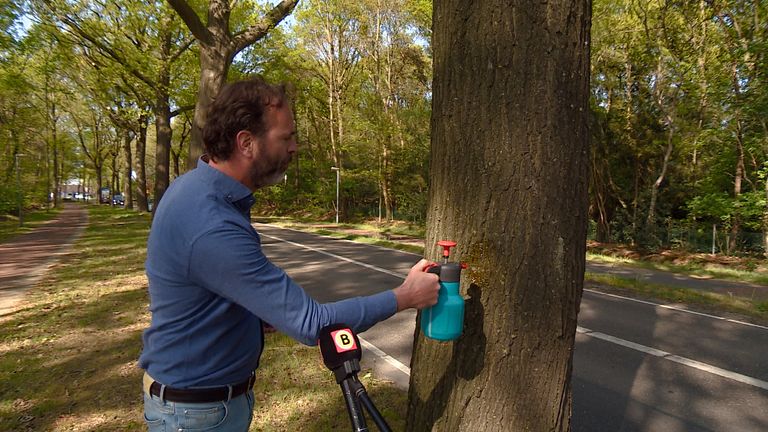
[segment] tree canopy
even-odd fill
[[[344,2],[335,0],[266,2],[174,1],[163,2],[3,1],[0,11],[0,213],[13,214],[20,192],[25,206],[46,206],[79,193],[96,197],[101,186],[132,198],[126,204],[146,211],[201,150],[192,146],[201,120],[201,101],[225,81],[253,74],[290,84],[301,142],[298,157],[281,185],[259,192],[259,212],[331,218],[335,211],[335,174],[330,167],[341,168],[341,219],[379,218],[425,221],[432,95],[432,3],[418,0]],[[748,242],[747,232],[768,232],[768,180],[766,167],[768,146],[766,66],[768,5],[764,0],[726,1],[595,0],[592,24],[590,126],[591,134],[590,215],[593,238],[600,241],[623,242],[649,247],[692,244],[692,236],[711,232],[713,224],[728,236],[722,248],[733,252],[765,248],[760,242]],[[202,88],[206,57],[220,59],[217,78]]]

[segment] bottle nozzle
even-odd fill
[[[441,240],[443,241],[438,241],[437,244],[443,248],[443,254],[444,262],[447,263],[450,255],[450,248],[454,247],[458,244],[456,242],[448,240]]]

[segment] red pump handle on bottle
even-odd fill
[[[450,255],[450,248],[454,247],[458,244],[456,242],[448,240],[443,240],[436,243],[443,248],[443,253],[444,263],[447,263]],[[431,273],[440,274],[440,265],[436,263],[431,262],[424,267],[422,271]],[[465,269],[467,264],[461,263],[461,267]]]
[[[458,244],[456,242],[448,240],[443,240],[436,243],[440,246],[443,247],[443,256],[446,262],[447,262],[447,260],[450,255],[450,248],[454,247]]]

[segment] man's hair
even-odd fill
[[[202,132],[202,137],[207,155],[216,161],[223,161],[229,159],[235,147],[235,138],[238,132],[246,129],[257,136],[262,136],[269,128],[265,116],[268,108],[280,108],[287,103],[286,89],[284,85],[270,85],[260,78],[252,78],[246,80],[225,84],[220,91],[209,108],[207,119]]]

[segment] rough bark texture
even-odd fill
[[[201,74],[191,136],[190,148],[188,154],[186,171],[196,167],[198,158],[204,153],[201,132],[207,118],[207,114],[214,95],[218,93],[225,81],[229,65],[233,56],[231,53],[225,52],[226,48],[222,47],[210,47],[200,43],[200,54]]]
[[[588,134],[588,108],[590,1],[436,1],[434,5],[434,69],[431,161],[427,245],[444,238],[459,241],[454,258],[469,264],[461,282],[466,301],[464,334],[455,342],[438,342],[424,338],[417,329],[414,348],[406,430],[411,431],[564,431],[570,429],[572,353],[585,264],[589,151]],[[427,254],[430,259],[439,257],[436,246]]]
[[[136,193],[137,210],[141,212],[148,212],[148,195],[146,171],[146,153],[147,131],[147,117],[142,115],[139,121],[139,131],[136,143],[136,170],[137,174],[136,185]]]
[[[170,182],[169,170],[170,166],[170,155],[172,136],[170,100],[170,64],[168,60],[171,56],[172,42],[170,31],[163,34],[163,43],[161,50],[162,65],[158,73],[155,105],[156,148],[155,155],[156,156],[154,198],[154,209],[159,204]]]
[[[123,175],[125,179],[124,186],[124,207],[127,209],[133,209],[133,203],[134,201],[132,176],[133,172],[133,160],[131,148],[132,136],[130,132],[126,131],[125,130],[123,138],[123,150],[125,162]]]

